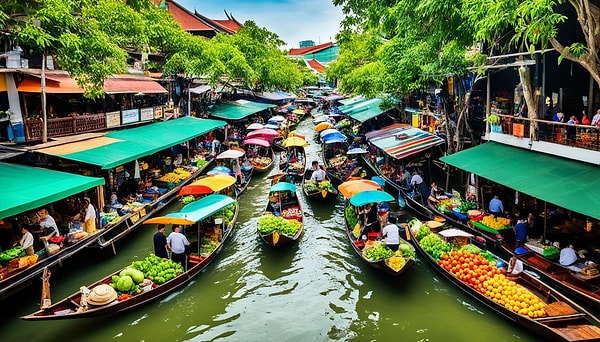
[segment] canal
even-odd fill
[[[381,341],[397,340],[406,341],[538,341],[538,337],[515,325],[465,294],[437,273],[423,260],[417,260],[415,267],[395,279],[370,267],[357,258],[347,242],[344,227],[342,198],[329,204],[307,202],[300,189],[298,193],[304,209],[305,231],[297,244],[281,249],[275,249],[263,243],[257,235],[257,220],[265,207],[269,185],[267,174],[253,177],[249,188],[240,197],[240,215],[232,237],[212,264],[182,290],[144,306],[116,316],[65,321],[29,322],[20,320],[19,316],[38,310],[41,290],[39,281],[0,304],[0,330],[5,341],[57,341],[61,340],[98,341]],[[66,262],[62,268],[53,271],[51,282],[51,298],[56,301],[135,260],[142,259],[153,251],[152,238],[155,226],[143,226],[115,245],[116,255],[109,249],[90,249]],[[319,145],[314,139],[313,122],[308,117],[297,127],[310,143],[307,149],[308,160],[320,160]],[[166,208],[163,213],[178,210],[181,204],[175,203]]]

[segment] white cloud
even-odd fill
[[[287,48],[298,47],[301,40],[313,40],[315,44],[324,43],[335,40],[335,35],[339,30],[340,23],[343,17],[341,8],[334,6],[329,0],[296,0],[280,1],[275,0],[265,1],[217,0],[210,1],[190,0],[180,0],[176,2],[183,6],[191,12],[197,11],[203,15],[212,19],[225,19],[224,9],[242,23],[248,20],[252,20],[260,27],[264,27],[270,31],[275,33],[286,42]]]

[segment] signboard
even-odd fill
[[[163,106],[156,106],[158,107],[154,107],[154,118],[157,119],[162,119],[164,115]]]
[[[524,137],[524,124],[517,123],[513,123],[513,135],[517,137]]]
[[[120,113],[119,111],[115,111],[113,112],[107,112],[106,115],[106,126],[107,128],[116,127],[120,126],[121,122],[121,118]]]
[[[140,111],[140,121],[144,121],[153,120],[154,116],[154,109],[153,107],[149,107],[147,108],[141,108]]]
[[[130,110],[125,110],[121,111],[122,120],[122,124],[127,124],[137,122],[139,121],[139,109],[128,109]]]

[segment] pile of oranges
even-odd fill
[[[488,216],[484,216],[480,222],[485,225],[494,229],[497,229],[502,228],[511,224],[510,220],[508,218],[500,217],[496,217],[493,215],[486,215]]]
[[[437,263],[464,283],[472,287],[495,302],[519,314],[533,318],[542,317],[546,315],[543,309],[545,305],[538,297],[526,289],[518,285],[513,281],[506,278],[504,274],[506,270],[496,267],[495,263],[489,261],[479,254],[470,252],[463,250],[457,250],[443,255]]]

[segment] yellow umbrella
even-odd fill
[[[347,181],[339,185],[338,188],[339,192],[346,198],[349,199],[354,195],[361,192],[369,190],[382,190],[379,184],[371,180],[360,179],[358,180],[353,180]]]
[[[301,138],[296,136],[293,136],[286,139],[285,138],[284,145],[285,147],[300,146],[304,147],[307,146],[308,146],[308,144],[305,140]]]
[[[190,186],[199,185],[203,185],[208,187],[214,191],[217,192],[230,186],[236,183],[236,178],[226,174],[213,174],[199,179],[190,184]]]
[[[320,132],[326,129],[329,129],[334,127],[331,123],[327,122],[321,122],[315,126],[315,130],[316,132]]]
[[[305,113],[304,110],[300,109],[296,109],[291,112],[294,114],[299,114],[301,115]]]

